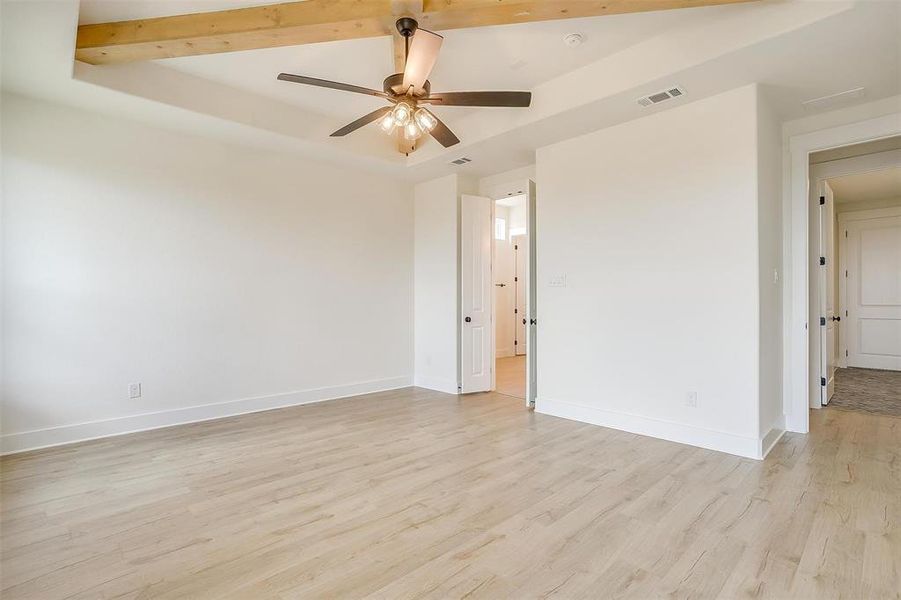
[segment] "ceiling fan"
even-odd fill
[[[332,81],[285,73],[278,74],[279,80],[375,96],[386,100],[391,104],[365,115],[332,133],[330,137],[341,137],[377,120],[381,129],[390,135],[400,135],[411,144],[426,132],[445,147],[453,146],[461,141],[437,116],[422,105],[497,107],[529,107],[532,93],[519,91],[432,92],[428,77],[437,59],[443,37],[433,32],[418,28],[417,21],[406,16],[396,21],[396,28],[405,41],[405,61],[404,72],[388,76],[383,83],[383,91]]]

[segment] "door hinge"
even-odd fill
[[[845,270],[845,278],[849,277],[848,276],[848,270]]]
[[[518,282],[518,277],[514,277],[514,281],[517,282]]]
[[[518,340],[514,340],[514,345],[518,345]]]
[[[821,326],[825,326],[826,324],[826,318],[824,317],[820,317],[820,324]]]
[[[515,308],[514,310],[514,314],[518,314],[518,308]]]
[[[822,256],[820,257],[819,258],[819,263],[821,266],[826,264],[826,258]]]
[[[537,320],[535,319],[530,319],[530,324],[533,325],[537,325]]]
[[[820,196],[819,200],[819,204],[822,205],[826,204],[825,203],[825,196]]]
[[[516,244],[515,246],[514,244],[514,249],[517,250],[518,250],[518,244]]]
[[[849,355],[848,350],[845,350],[845,356],[848,357]]]
[[[849,237],[848,236],[848,232],[849,231],[845,230],[844,235],[845,238]]]
[[[846,309],[845,314],[845,316],[848,317],[848,312]]]
[[[821,377],[820,380],[820,384],[825,387],[826,385],[826,379],[823,377]]]

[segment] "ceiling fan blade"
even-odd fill
[[[435,93],[420,102],[425,102],[437,105],[452,106],[510,107],[529,107],[531,100],[531,92],[511,91],[479,91],[475,92],[451,92]]]
[[[390,97],[383,92],[376,90],[359,86],[315,78],[285,73],[280,73],[277,78],[279,80],[309,85],[369,95],[384,98]]]
[[[368,124],[381,118],[392,110],[391,106],[380,108],[360,118],[337,130],[329,136],[331,137],[342,137]]]
[[[410,43],[409,50],[406,60],[403,79],[403,85],[404,91],[408,91],[412,86],[414,93],[423,94],[424,86],[433,68],[443,41],[443,37],[430,31],[422,29],[417,29]]]
[[[431,136],[437,140],[442,146],[446,148],[454,145],[460,142],[460,141],[452,131],[436,116],[430,111],[426,111],[434,117],[436,121],[436,125],[430,132]]]

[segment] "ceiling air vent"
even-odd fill
[[[823,109],[831,107],[835,105],[847,102],[863,97],[865,94],[865,87],[859,87],[829,95],[802,101],[801,105],[810,110],[815,109]]]
[[[451,164],[460,165],[466,164],[467,163],[472,162],[472,159],[466,157],[462,157],[455,160],[451,161]]]
[[[684,95],[685,91],[679,87],[674,87],[637,99],[638,104],[645,107],[660,103],[670,99],[679,97]]]

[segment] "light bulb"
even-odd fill
[[[419,127],[414,120],[410,120],[404,127],[404,135],[405,139],[410,140],[415,140],[419,137],[421,132]]]
[[[412,111],[410,105],[404,102],[400,102],[395,107],[393,111],[393,116],[396,123],[400,126],[405,126],[410,119]]]
[[[415,112],[414,119],[422,131],[430,131],[437,125],[437,118],[427,110],[420,108]]]
[[[380,122],[380,126],[386,133],[390,133],[394,129],[395,125],[395,119],[392,113],[390,112],[382,118]]]

